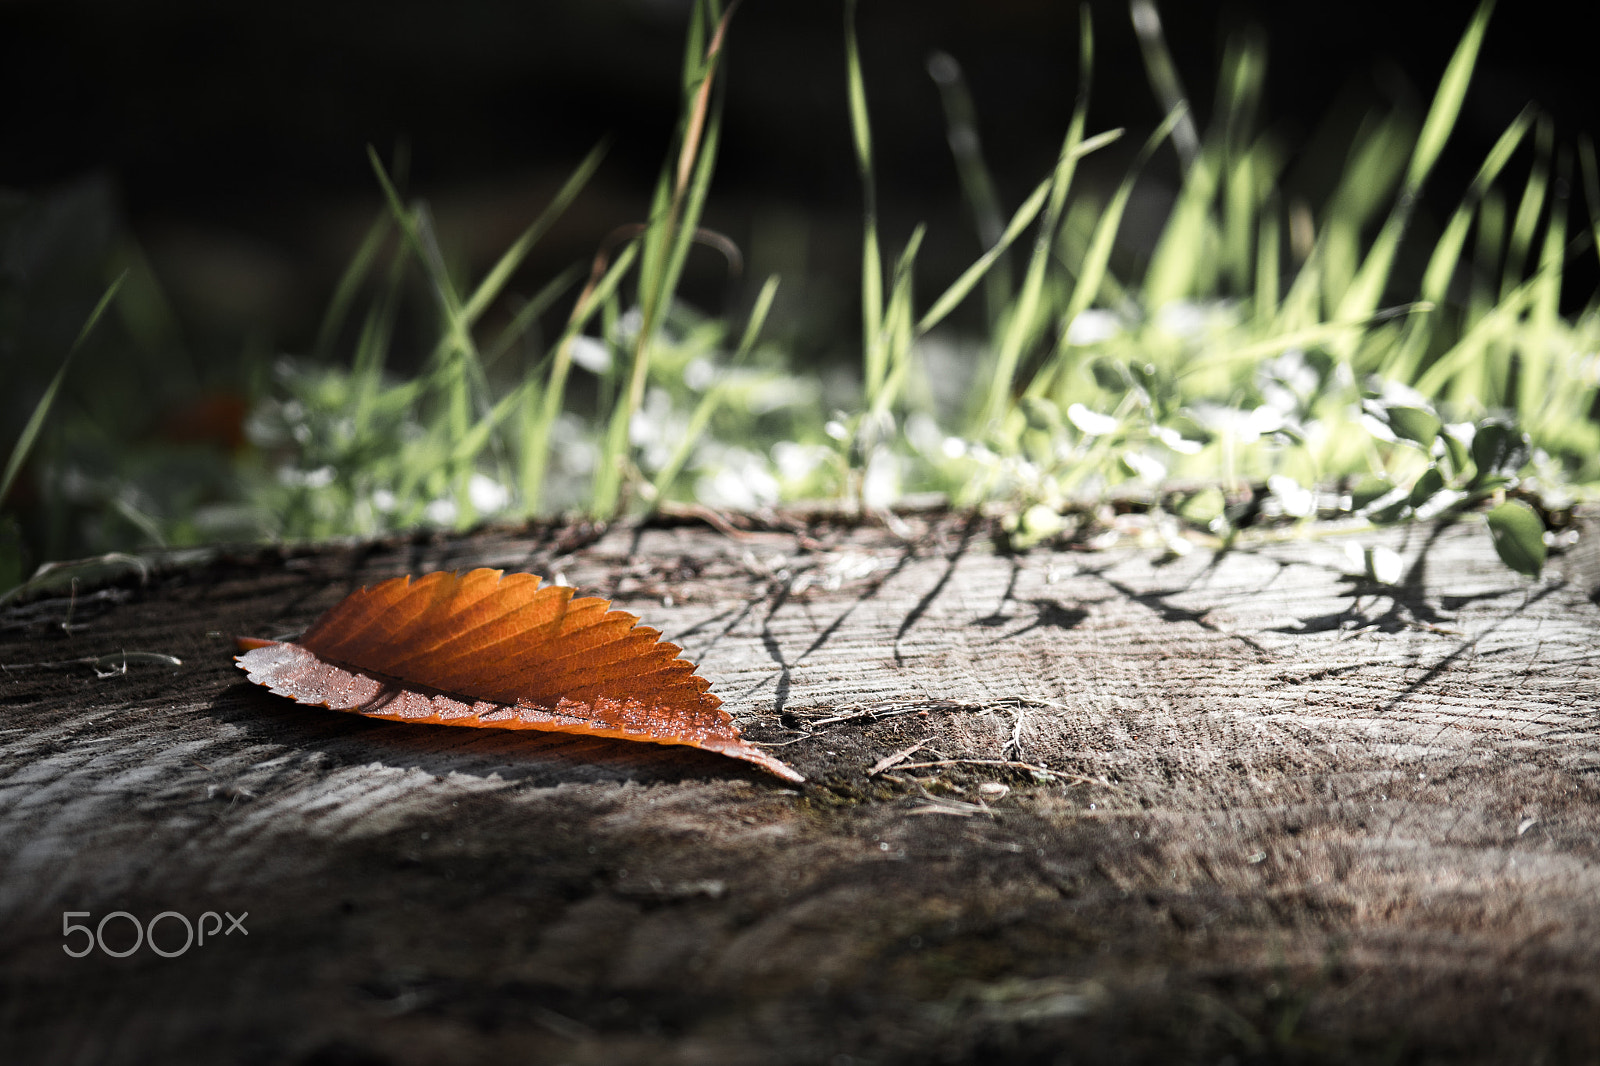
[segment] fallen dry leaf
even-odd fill
[[[461,726],[554,731],[702,748],[752,763],[786,780],[802,782],[803,776],[745,740],[717,697],[676,645],[660,641],[660,633],[600,598],[573,598],[572,588],[540,585],[539,577],[479,568],[468,573],[434,572],[416,580],[402,577],[351,594],[324,615],[295,643],[239,637],[238,663],[252,681],[300,703],[393,720]]]

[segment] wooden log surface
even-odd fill
[[[736,535],[702,526],[560,528],[171,559],[0,610],[0,1058],[7,1062],[411,1063],[486,1060],[583,1063],[1202,1062],[1596,1062],[1600,1049],[1600,556],[1594,523],[1533,582],[1496,561],[1480,519],[1364,536],[1401,553],[1406,578],[1390,587],[1355,576],[1339,535],[1162,558],[1150,548],[1000,554],[982,521],[929,513],[890,528],[816,520]],[[234,636],[291,637],[352,589],[398,574],[477,566],[541,573],[614,600],[684,647],[747,732],[809,778],[794,788],[741,763],[696,751],[565,736],[394,724],[292,704],[247,684],[232,662]],[[163,918],[140,949],[114,959],[159,914],[248,916],[184,951],[181,918]],[[64,913],[101,930],[102,945],[75,959],[90,934],[63,935]],[[100,659],[124,651],[175,655],[183,665]]]

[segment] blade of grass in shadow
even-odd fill
[[[1420,287],[1420,296],[1423,301],[1437,305],[1445,300],[1449,285],[1460,265],[1469,228],[1480,202],[1526,135],[1533,121],[1533,109],[1524,109],[1502,134],[1488,155],[1434,247]],[[1433,333],[1430,319],[1413,319],[1407,326],[1406,336],[1393,357],[1379,368],[1384,377],[1407,382],[1413,381]]]
[[[1474,237],[1472,286],[1469,298],[1466,324],[1469,328],[1491,311],[1498,297],[1496,288],[1489,285],[1488,280],[1499,273],[1505,238],[1506,210],[1505,198],[1498,189],[1491,189],[1486,194],[1478,210]]]
[[[915,260],[926,232],[926,226],[919,223],[898,259],[892,281],[890,299],[881,328],[881,343],[886,356],[887,366],[884,379],[868,406],[870,414],[868,423],[875,426],[884,424],[881,419],[892,409],[902,387],[912,361],[913,331],[913,273]]]
[[[981,246],[986,254],[994,250],[1001,240],[1004,231],[1000,200],[990,171],[983,156],[976,119],[976,109],[959,63],[946,52],[934,52],[927,60],[928,73],[938,88],[946,119],[947,138],[964,196],[971,211]],[[987,319],[991,331],[998,329],[1003,311],[1012,294],[1012,281],[1009,263],[1002,257],[984,277]]]
[[[502,422],[521,404],[523,390],[529,386],[526,381],[511,390],[494,405],[488,413],[478,419],[467,432],[453,442],[451,461],[453,465],[471,464],[485,448],[494,430]]]
[[[531,249],[576,197],[597,168],[605,153],[606,146],[603,142],[590,151],[548,205],[504,253],[479,284],[463,307],[463,314],[468,325],[475,323],[500,292]]]
[[[673,453],[658,472],[651,485],[650,510],[655,511],[665,502],[692,450],[704,433],[711,419],[723,402],[726,394],[725,381],[719,381],[712,384],[698,402]],[[752,350],[768,315],[779,284],[778,275],[768,278],[757,298],[738,347],[728,369],[730,373],[741,367]]]
[[[1337,307],[1334,318],[1348,320],[1370,315],[1379,305],[1392,270],[1394,260],[1423,187],[1457,122],[1493,5],[1492,0],[1483,0],[1454,52],[1432,102],[1408,164],[1402,188],[1380,232],[1371,245],[1356,276]],[[1354,354],[1354,337],[1341,345],[1345,359]]]
[[[1467,390],[1453,387],[1459,383],[1452,380],[1464,370],[1482,364],[1485,352],[1492,343],[1510,334],[1540,291],[1539,285],[1542,275],[1536,274],[1510,293],[1478,321],[1453,346],[1430,365],[1416,381],[1415,388],[1425,396],[1438,396],[1448,383],[1453,386],[1449,394],[1450,398],[1494,406],[1508,399],[1483,393],[1476,377],[1468,379],[1474,388]]]
[[[483,363],[486,368],[493,365],[522,338],[543,313],[583,276],[582,263],[572,265],[544,285],[516,311],[510,320],[483,353]]]
[[[618,511],[632,416],[643,401],[656,332],[675,292],[688,251],[695,238],[717,156],[721,116],[720,104],[714,106],[712,93],[730,19],[739,5],[737,0],[719,14],[715,0],[704,0],[693,7],[685,65],[685,110],[676,166],[662,174],[640,252],[639,297],[641,321],[633,352],[627,387],[620,393],[610,417],[595,474],[591,511],[596,518],[607,519]],[[707,26],[715,26],[696,64],[698,42]]]
[[[1222,119],[1221,147],[1224,153],[1224,195],[1222,199],[1221,248],[1217,270],[1221,280],[1229,286],[1228,295],[1240,295],[1249,292],[1257,263],[1256,234],[1265,204],[1272,198],[1284,160],[1269,136],[1260,136],[1251,143],[1264,87],[1266,59],[1261,43],[1243,34],[1230,37],[1225,51],[1216,112]]]
[[[1600,255],[1600,168],[1597,164],[1594,143],[1590,136],[1586,134],[1579,138],[1579,153],[1584,185],[1585,201],[1589,211],[1590,231],[1593,249]]]
[[[879,346],[883,311],[883,280],[870,125],[855,20],[858,0],[847,0],[845,11],[845,34],[848,98],[852,136],[859,177],[863,187],[862,309],[863,369],[865,397],[869,407],[876,395],[885,372],[885,356]]]
[[[1541,245],[1538,270],[1535,279],[1535,292],[1525,332],[1520,339],[1513,409],[1524,426],[1531,428],[1542,422],[1546,411],[1554,409],[1560,397],[1551,391],[1551,365],[1560,344],[1559,307],[1566,253],[1566,220],[1567,198],[1561,191],[1567,188],[1570,177],[1570,157],[1563,151],[1557,161],[1556,175],[1550,209]]]
[[[4,472],[0,477],[0,503],[3,503],[35,442],[70,366],[74,358],[116,296],[127,276],[125,272],[110,284],[89,315],[41,398],[35,406],[16,443],[13,448]]]
[[[1185,167],[1192,167],[1200,156],[1200,141],[1175,63],[1165,41],[1159,15],[1152,0],[1130,0],[1130,14],[1150,83],[1157,99],[1166,113],[1180,115],[1179,123],[1173,132],[1174,145]]]
[[[437,300],[445,328],[435,351],[428,383],[443,400],[445,416],[429,430],[444,437],[440,444],[442,455],[453,455],[449,442],[465,437],[473,421],[471,393],[474,385],[483,386],[481,365],[461,298],[448,274],[425,204],[406,209],[373,146],[368,146],[369,159],[407,244],[423,267]],[[468,499],[467,489],[471,463],[457,463],[444,473],[454,485],[457,499]],[[461,510],[463,524],[470,522],[470,507]],[[414,484],[424,479],[420,471],[408,476]]]
[[[444,418],[428,426],[429,435],[438,438],[428,449],[433,457],[403,465],[398,494],[408,501],[443,472],[459,505],[458,525],[469,525],[476,517],[467,487],[478,457],[491,441],[495,430],[518,406],[525,408],[534,391],[532,378],[490,407],[484,365],[471,332],[473,324],[497,297],[534,244],[576,196],[598,165],[604,146],[597,146],[566,181],[553,200],[500,258],[465,301],[450,278],[425,206],[406,209],[374,150],[369,147],[369,158],[408,248],[423,267],[440,308],[444,327],[423,381],[423,392],[438,396],[444,404]],[[493,352],[495,359],[519,338],[540,313],[576,280],[576,270],[570,270],[543,287],[502,332]],[[474,396],[483,397],[481,414]]]
[[[1137,178],[1154,153],[1182,121],[1182,112],[1174,112],[1168,116],[1147,140],[1109,203],[1100,216],[1064,311],[1060,316],[1061,326],[1057,342],[1050,358],[1028,384],[1024,394],[1035,397],[1046,395],[1067,372],[1066,360],[1071,347],[1066,335],[1074,319],[1090,307],[1099,294],[1106,275],[1116,236]]]
[[[1256,262],[1254,274],[1255,286],[1252,318],[1258,326],[1267,327],[1277,316],[1280,291],[1282,212],[1278,197],[1274,191],[1262,207],[1256,223]]]
[[[356,397],[354,421],[357,440],[366,439],[373,422],[378,397],[383,393],[383,368],[387,360],[390,340],[398,314],[401,290],[409,258],[407,250],[401,246],[394,251],[381,295],[369,309],[358,336],[352,366],[352,374],[356,381]],[[413,395],[421,391],[421,382],[413,381],[405,384]]]
[[[974,438],[978,439],[999,423],[1006,411],[1023,351],[1044,327],[1041,303],[1046,274],[1068,191],[1073,178],[1086,123],[1094,50],[1091,18],[1086,6],[1080,9],[1080,82],[1077,100],[1056,166],[1044,218],[1040,222],[1033,251],[1020,293],[1013,306],[998,344],[987,397],[979,417]]]
[[[320,356],[325,357],[330,353],[360,289],[370,275],[389,233],[390,213],[381,211],[369,227],[355,254],[341,275],[320,326],[313,350]]]
[[[1546,117],[1541,117],[1536,134],[1536,158],[1523,191],[1509,234],[1500,289],[1502,296],[1517,286],[1523,279],[1527,256],[1533,244],[1549,190],[1550,160],[1554,145],[1554,124]]]
[[[555,355],[537,407],[535,403],[536,389],[523,388],[525,408],[521,421],[523,448],[519,482],[524,518],[530,518],[538,513],[542,502],[543,483],[548,463],[550,437],[564,401],[566,381],[571,367],[571,345],[587,324],[612,296],[626,273],[633,265],[639,251],[637,241],[630,240],[613,262],[609,258],[609,250],[604,248],[596,255],[589,280],[574,305],[563,333],[554,347]],[[529,380],[534,380],[535,369],[529,371]]]

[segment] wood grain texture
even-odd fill
[[[0,613],[0,1040],[10,1061],[424,1062],[486,1059],[583,1062],[1053,1061],[1094,1051],[1095,1061],[1595,1061],[1600,1052],[1600,560],[1594,524],[1533,583],[1496,562],[1480,521],[1384,534],[1408,565],[1399,587],[1353,577],[1337,535],[1161,563],[1145,549],[997,555],[982,523],[933,514],[910,518],[910,537],[825,522],[734,537],[697,527],[539,530],[212,559]],[[284,703],[243,682],[229,657],[235,634],[291,638],[353,588],[402,573],[482,566],[554,575],[656,623],[712,683],[747,735],[808,776],[798,788],[701,752],[583,737],[376,723]],[[174,957],[64,957],[62,911],[184,912],[249,911],[248,930]],[[125,650],[177,654],[182,668],[133,665],[109,677],[71,661]]]

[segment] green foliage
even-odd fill
[[[377,223],[340,286],[322,336],[331,337],[382,257],[383,235],[391,219],[402,239],[391,251],[386,279],[371,302],[349,369],[281,360],[275,371],[276,394],[257,410],[250,433],[274,469],[254,491],[264,513],[278,517],[280,536],[311,537],[438,525],[460,529],[496,515],[521,519],[553,509],[583,508],[604,519],[624,506],[623,490],[634,486],[655,506],[673,493],[685,468],[702,466],[703,436],[731,404],[756,417],[803,399],[814,390],[750,363],[778,281],[770,278],[730,359],[721,352],[730,325],[697,317],[673,298],[691,243],[715,237],[699,229],[716,153],[720,117],[712,91],[729,15],[712,0],[702,0],[693,8],[685,60],[683,109],[677,142],[656,186],[648,221],[619,231],[620,243],[598,252],[559,336],[540,356],[526,350],[529,331],[543,312],[571,292],[581,271],[564,272],[527,300],[493,340],[479,338],[479,323],[554,218],[571,203],[600,162],[599,148],[579,166],[551,204],[476,284],[462,287],[447,267],[425,203],[406,204],[375,152],[371,162],[389,205],[389,219]],[[434,301],[439,336],[421,376],[397,381],[385,371],[406,277],[419,268]],[[566,409],[574,367],[593,376],[600,417],[585,419]],[[509,381],[501,358],[518,351],[527,362]]]
[[[1253,39],[1229,43],[1209,128],[1198,126],[1150,4],[1138,0],[1135,20],[1154,93],[1167,113],[1108,197],[1076,180],[1081,162],[1123,134],[1087,128],[1095,39],[1084,9],[1078,99],[1054,164],[1007,217],[979,148],[971,97],[953,57],[930,60],[984,253],[928,303],[915,296],[924,227],[887,253],[880,233],[870,109],[850,0],[844,28],[849,125],[863,193],[860,374],[853,386],[793,372],[780,345],[761,339],[779,287],[767,277],[741,321],[701,316],[676,297],[692,244],[730,249],[701,226],[721,136],[718,74],[733,6],[695,0],[686,35],[678,128],[643,221],[617,230],[595,255],[523,295],[512,284],[530,251],[597,169],[600,148],[579,165],[546,209],[477,280],[452,267],[428,210],[373,152],[371,162],[386,203],[336,288],[312,358],[273,361],[246,424],[250,442],[225,475],[168,462],[110,464],[53,452],[57,484],[98,485],[94,497],[147,540],[181,542],[232,528],[288,539],[363,534],[582,510],[598,518],[686,502],[736,510],[832,494],[878,510],[915,491],[938,491],[962,505],[998,505],[1013,548],[1079,533],[1085,508],[1117,492],[1149,500],[1157,543],[1182,552],[1196,532],[1228,541],[1254,521],[1281,526],[1339,513],[1380,525],[1485,509],[1496,550],[1513,570],[1536,576],[1545,560],[1545,521],[1524,501],[1555,492],[1583,495],[1600,482],[1600,298],[1571,318],[1559,314],[1569,255],[1600,241],[1600,216],[1569,228],[1570,160],[1532,108],[1508,125],[1432,243],[1416,219],[1430,178],[1449,145],[1491,12],[1487,1],[1473,15],[1424,115],[1378,114],[1357,131],[1329,198],[1305,204],[1284,182],[1288,148],[1257,126],[1267,55]],[[1122,227],[1138,181],[1169,147],[1177,155],[1179,188],[1158,240],[1143,251],[1125,246]],[[432,332],[418,371],[395,373],[396,331],[414,328],[418,291]],[[3,502],[67,372],[64,364],[24,427],[0,485]],[[986,332],[973,339],[949,331],[949,316],[981,289]],[[1588,140],[1577,151],[1587,203],[1600,205],[1600,170]],[[1362,565],[1373,580],[1397,580],[1397,560],[1368,550]],[[547,344],[536,328],[558,306],[567,317]],[[158,318],[127,313],[133,333],[160,333]],[[17,536],[0,520],[0,571]],[[1503,175],[1532,158],[1520,187],[1504,188]]]
[[[1533,509],[1521,501],[1511,500],[1497,506],[1488,513],[1487,520],[1491,536],[1498,555],[1513,570],[1532,577],[1539,575],[1546,557],[1543,523]]]
[[[1097,139],[1083,135],[1083,94],[1042,212],[1024,203],[1036,226],[1035,250],[1019,289],[991,316],[990,363],[975,376],[973,407],[925,414],[958,428],[934,450],[911,439],[877,441],[932,469],[929,482],[965,503],[1003,502],[1013,544],[1024,546],[1068,528],[1059,513],[1132,482],[1157,496],[1171,484],[1220,483],[1226,499],[1265,496],[1267,513],[1302,519],[1343,509],[1378,524],[1462,512],[1516,489],[1536,466],[1545,485],[1591,486],[1600,480],[1600,426],[1595,419],[1600,313],[1594,302],[1573,322],[1557,315],[1567,249],[1565,204],[1550,200],[1549,125],[1525,112],[1503,134],[1431,251],[1415,298],[1395,302],[1399,262],[1422,192],[1450,139],[1487,25],[1491,4],[1483,3],[1469,23],[1419,130],[1404,113],[1369,121],[1358,135],[1335,191],[1318,216],[1299,204],[1286,218],[1279,185],[1284,149],[1252,127],[1266,64],[1258,45],[1230,45],[1214,125],[1197,134],[1152,10],[1137,21],[1157,96],[1172,110],[1109,201],[1066,200],[1072,160]],[[1141,276],[1114,277],[1116,237],[1134,181],[1170,135],[1179,152],[1183,177],[1174,208]],[[1496,221],[1498,177],[1534,127],[1541,131],[1508,240]],[[1192,493],[1177,508],[1220,536],[1235,536],[1238,518],[1259,518],[1262,507],[1195,507]],[[1350,479],[1382,488],[1347,505],[1312,490]],[[1477,272],[1460,267],[1473,224],[1482,253]],[[917,417],[905,404],[880,408],[876,425]],[[1537,573],[1543,542],[1511,565]],[[868,395],[881,364],[868,339]],[[853,95],[860,151],[866,103]],[[1588,149],[1585,173],[1592,195],[1600,181]],[[1496,546],[1527,542],[1525,521],[1515,539],[1496,532]],[[941,72],[947,94],[960,73],[948,63]],[[1083,68],[1093,54],[1085,23]]]

